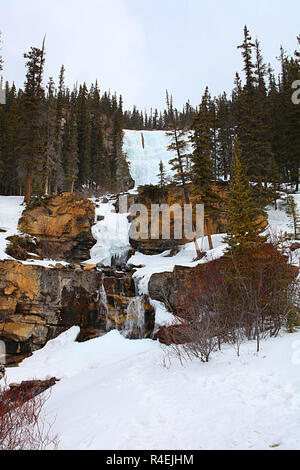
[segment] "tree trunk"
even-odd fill
[[[205,219],[205,222],[207,234],[209,244],[209,248],[211,251],[214,247],[213,248],[213,243],[211,233],[211,225],[209,217],[208,219]]]
[[[27,172],[26,181],[26,185],[24,202],[28,203],[31,197],[32,191],[33,174],[33,170],[31,167]]]
[[[197,259],[201,259],[203,256],[202,250],[200,249],[196,235],[196,228],[193,222],[192,223],[193,241],[194,242],[197,258]],[[182,184],[184,193],[185,202],[186,204],[190,204],[189,192],[185,182],[183,178]]]
[[[47,196],[48,196],[49,190],[49,179],[48,175],[45,176],[44,187],[44,195]]]

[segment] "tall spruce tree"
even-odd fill
[[[88,92],[85,82],[82,87],[80,85],[77,103],[77,124],[78,138],[79,160],[79,185],[88,188],[90,187],[91,167],[91,125],[89,109],[89,101]]]
[[[74,94],[71,99],[70,116],[66,123],[63,141],[63,163],[65,178],[66,187],[67,191],[73,193],[75,184],[78,174],[78,164],[79,160],[78,155],[77,132],[77,127],[76,112],[74,100]]]
[[[44,41],[41,49],[32,47],[28,53],[23,56],[27,60],[26,64],[27,70],[25,86],[25,90],[22,96],[20,108],[20,152],[22,157],[18,164],[25,170],[26,185],[25,194],[25,202],[28,202],[32,194],[33,184],[35,184],[34,178],[40,168],[40,162],[43,160],[44,150],[42,111],[41,107],[43,94],[42,81],[45,59]]]
[[[229,244],[230,250],[235,250],[238,246],[242,249],[250,249],[255,244],[260,243],[264,240],[260,235],[263,230],[262,222],[258,222],[258,211],[254,204],[251,192],[251,188],[245,167],[242,161],[242,150],[238,138],[236,138],[234,148],[234,159],[230,189],[230,197],[227,212],[226,236],[225,241]]]
[[[188,184],[191,180],[190,167],[190,156],[188,152],[188,144],[185,132],[179,128],[177,122],[169,123],[169,131],[165,134],[171,138],[171,143],[168,145],[167,150],[174,153],[175,156],[169,162],[171,169],[174,173],[173,177],[174,181],[180,184],[183,189],[184,196],[186,205],[190,203]]]
[[[48,93],[46,107],[46,141],[44,163],[43,174],[44,172],[44,195],[49,195],[52,181],[53,179],[55,183],[55,178],[56,172],[55,165],[57,161],[57,129],[56,108],[55,91],[54,86],[54,82],[51,76],[47,85]]]
[[[194,187],[193,193],[199,201],[205,205],[205,222],[209,243],[210,249],[214,249],[211,235],[211,228],[210,217],[218,212],[217,203],[221,200],[213,188],[214,176],[213,178],[212,153],[213,146],[212,142],[210,104],[210,96],[208,88],[206,88],[198,113],[194,119],[192,127],[193,133],[191,138],[193,147],[191,174]]]
[[[165,167],[162,161],[160,161],[159,166],[159,172],[157,175],[157,176],[159,180],[159,185],[160,189],[162,189],[166,186],[167,182],[166,173]]]
[[[218,167],[218,171],[219,177],[223,178],[226,182],[230,176],[231,172],[233,148],[234,133],[234,129],[232,107],[232,103],[228,99],[226,93],[225,93],[216,99],[217,115],[217,126],[218,130],[217,143]]]
[[[259,194],[263,194],[263,183],[266,187],[270,175],[270,171],[273,157],[272,148],[272,136],[266,97],[266,89],[264,80],[266,69],[261,54],[259,42],[253,43],[248,29],[245,25],[244,32],[244,43],[237,47],[242,50],[242,54],[244,61],[244,69],[246,80],[245,86],[242,88],[239,82],[235,98],[235,122],[237,134],[239,138],[242,151],[242,157],[249,176],[250,180],[258,184]],[[256,64],[253,63],[253,53],[254,49],[256,54]]]

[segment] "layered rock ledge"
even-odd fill
[[[15,364],[34,351],[44,346],[49,340],[54,338],[74,325],[80,326],[81,330],[78,340],[82,341],[103,335],[108,331],[115,328],[122,330],[128,319],[128,309],[136,295],[135,286],[132,277],[132,273],[122,273],[111,269],[106,271],[93,269],[89,270],[59,265],[53,268],[48,268],[36,265],[28,265],[12,260],[0,261],[0,340],[4,341],[6,345],[7,361]],[[154,327],[154,312],[146,297],[141,299],[144,317],[145,337],[150,337]],[[133,327],[130,334],[132,338],[139,337],[138,333],[134,331],[135,319],[131,319]]]

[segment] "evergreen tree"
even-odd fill
[[[190,171],[190,155],[186,152],[188,144],[184,137],[185,137],[185,133],[179,129],[176,121],[169,124],[170,131],[166,134],[172,138],[171,143],[167,148],[167,150],[174,152],[176,156],[172,159],[169,162],[174,173],[173,179],[180,184],[183,189],[185,204],[190,204],[190,198],[188,186],[189,181],[191,176]],[[193,239],[197,256],[197,259],[201,259],[202,255],[196,236],[196,232],[194,223],[192,227],[193,233]]]
[[[165,167],[162,161],[160,161],[159,166],[159,172],[157,176],[159,180],[159,185],[160,189],[162,189],[166,186],[167,182],[166,173]]]
[[[191,173],[192,171],[192,179],[194,187],[194,194],[200,202],[205,205],[205,220],[207,232],[209,240],[210,249],[213,249],[213,245],[211,236],[210,217],[218,211],[216,205],[221,200],[213,188],[213,172],[211,155],[212,153],[211,116],[209,107],[210,97],[208,88],[206,88],[198,114],[195,116],[192,128],[194,132],[192,136],[193,153],[191,158],[192,162]]]
[[[91,128],[91,171],[93,182],[97,188],[109,188],[111,183],[110,163],[109,156],[105,148],[103,138],[103,133],[102,116],[100,108],[100,92],[98,86],[97,79],[96,82],[90,93]],[[120,97],[119,105],[122,109],[122,100]]]
[[[230,188],[230,197],[228,205],[226,231],[227,235],[225,241],[229,244],[230,250],[235,250],[237,247],[249,249],[255,244],[262,242],[263,238],[259,235],[263,232],[262,223],[257,222],[258,212],[254,205],[251,193],[251,188],[247,174],[242,161],[242,150],[238,138],[236,138],[234,148],[234,159],[232,177]]]
[[[26,75],[25,90],[21,100],[20,111],[20,150],[22,157],[18,167],[25,170],[26,179],[25,202],[28,202],[32,194],[33,184],[38,183],[34,180],[34,176],[40,168],[40,163],[43,159],[44,149],[44,141],[42,131],[43,127],[41,107],[43,94],[42,83],[42,79],[45,59],[44,42],[41,50],[34,47],[23,57],[27,59],[26,66],[28,70]]]
[[[75,183],[77,179],[78,173],[78,164],[79,160],[78,155],[77,132],[77,123],[76,116],[74,98],[71,103],[70,116],[65,126],[64,138],[63,143],[63,162],[65,177],[66,187],[69,192],[73,193]]]
[[[217,124],[218,132],[217,143],[218,165],[218,174],[226,181],[230,177],[232,162],[234,131],[233,119],[232,110],[232,104],[227,98],[226,92],[216,99],[217,115]]]
[[[88,107],[88,92],[85,82],[79,89],[79,93],[77,103],[77,124],[78,138],[79,160],[79,186],[90,187],[91,167],[91,126],[90,115]]]
[[[168,125],[170,130],[165,134],[171,138],[171,142],[168,146],[166,150],[174,152],[175,156],[169,162],[172,171],[174,172],[173,179],[182,186],[184,194],[185,201],[186,205],[190,203],[188,184],[191,178],[189,160],[190,162],[190,156],[187,152],[188,144],[185,133],[182,129],[179,129],[177,122]]]
[[[52,184],[56,185],[57,170],[56,165],[58,160],[58,156],[57,154],[58,150],[57,139],[58,141],[57,115],[56,102],[54,94],[55,93],[54,86],[54,82],[52,77],[50,77],[48,85],[48,93],[46,107],[46,140],[45,153],[43,173],[44,175],[44,194],[46,195],[50,194]]]
[[[242,88],[240,83],[237,83],[235,98],[235,120],[236,128],[242,150],[242,157],[250,180],[257,183],[261,196],[263,189],[263,182],[266,186],[269,178],[273,155],[272,150],[272,135],[266,97],[266,90],[264,81],[265,73],[265,68],[260,50],[259,42],[253,43],[247,27],[244,28],[244,43],[237,48],[242,49],[242,54],[244,61],[244,68],[246,79],[246,85]],[[252,60],[253,48],[255,48],[256,54],[256,68]]]
[[[14,84],[10,89],[8,83],[6,85],[6,101],[5,105],[0,106],[0,114],[0,153],[2,153],[2,176],[0,185],[4,194],[18,194],[19,192],[17,168],[18,157],[19,155],[17,150],[19,139],[19,105],[16,96],[16,90]]]

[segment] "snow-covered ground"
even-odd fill
[[[238,358],[233,347],[225,346],[222,351],[214,354],[207,365],[195,359],[181,366],[177,359],[169,355],[171,349],[151,340],[129,340],[116,331],[84,343],[75,343],[80,328],[73,327],[22,362],[19,367],[7,369],[8,383],[36,378],[43,379],[55,376],[61,380],[53,387],[45,409],[50,423],[54,421],[53,432],[59,435],[61,449],[110,449],[114,450],[165,449],[183,450],[196,449],[300,449],[300,333],[284,334],[279,338],[262,341],[260,353],[256,353],[256,344],[245,341]],[[96,244],[91,251],[91,262],[110,265],[112,256],[121,255],[129,249],[129,225],[126,214],[116,214],[113,200],[98,202],[93,199],[96,209],[96,217],[103,216],[104,220],[96,222],[93,228]],[[155,177],[160,159],[166,164],[170,158],[170,153],[162,150],[166,146],[165,133],[144,133],[145,150],[142,146],[140,132],[126,131],[125,138],[134,179],[139,184],[156,183]],[[174,265],[193,266],[222,256],[225,246],[222,235],[213,235],[214,249],[201,261],[194,262],[195,250],[193,242],[181,247],[177,255],[168,258],[169,251],[152,257],[137,252],[128,263],[144,266],[136,270],[140,293],[147,293],[150,276],[154,273],[174,270]],[[10,258],[5,253],[6,237],[17,233],[17,222],[22,213],[22,198],[0,197],[0,228],[7,231],[0,233],[0,259]],[[290,221],[282,207],[277,211],[268,207],[269,234],[292,232]],[[156,325],[169,324],[173,319],[160,302],[152,301],[156,311]],[[295,194],[295,199],[300,211],[300,194]],[[207,239],[204,239],[204,250],[208,249]],[[296,263],[300,261],[300,250],[298,250]],[[34,263],[52,264],[49,260]]]
[[[255,344],[247,342],[243,345],[239,359],[231,346],[225,347],[223,351],[214,354],[210,362],[206,364],[196,360],[186,363],[183,368],[176,359],[168,356],[168,349],[151,340],[127,340],[116,331],[85,343],[74,343],[79,329],[74,327],[25,360],[18,368],[7,370],[9,382],[19,382],[26,379],[37,378],[42,379],[54,376],[61,379],[52,389],[50,397],[46,405],[47,420],[54,423],[53,432],[59,434],[59,449],[151,450],[172,449],[176,450],[215,449],[237,450],[242,449],[291,450],[300,448],[300,333],[284,335],[280,338],[263,341],[261,353],[255,353]]]
[[[271,234],[279,236],[280,234],[289,233],[293,234],[294,230],[293,229],[292,219],[287,216],[286,209],[284,206],[284,201],[278,201],[278,210],[275,210],[274,206],[270,206],[267,208],[269,224],[269,230]],[[300,212],[300,192],[293,194],[293,197],[298,209],[299,214]]]
[[[11,257],[7,255],[5,251],[7,246],[7,237],[15,235],[18,233],[18,221],[21,216],[25,206],[22,206],[24,199],[23,197],[13,196],[0,196],[0,259],[10,259]]]
[[[138,268],[134,276],[135,278],[139,280],[138,286],[141,294],[148,294],[148,283],[152,274],[163,272],[172,272],[175,266],[195,267],[196,265],[205,263],[221,257],[222,256],[227,245],[223,242],[224,234],[212,235],[214,250],[209,250],[208,240],[205,236],[203,247],[204,251],[207,251],[207,255],[199,261],[193,261],[196,256],[195,246],[193,242],[191,242],[179,248],[179,252],[175,256],[169,257],[170,251],[167,251],[161,254],[155,255],[147,255],[137,252],[129,259],[128,263],[138,266],[142,264],[143,268]],[[201,246],[201,238],[198,239],[199,246]]]

